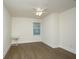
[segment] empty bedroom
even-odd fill
[[[3,59],[76,59],[76,0],[3,0]]]

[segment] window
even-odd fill
[[[40,35],[40,23],[34,22],[33,25],[33,35]]]

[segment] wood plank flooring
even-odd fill
[[[10,50],[8,52],[4,59],[76,59],[76,55],[69,52],[61,48],[52,48],[41,42],[35,42],[37,43],[32,43],[20,44],[17,46],[12,46]]]

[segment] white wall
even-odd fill
[[[70,9],[61,13],[60,16],[59,24],[60,32],[60,47],[64,48],[65,49],[70,51],[71,52],[76,53],[75,49],[76,51],[76,8],[71,8],[73,9]]]
[[[43,34],[42,32],[42,38],[43,42],[50,46],[54,48],[57,47],[58,47],[59,39],[59,26],[58,28],[59,22],[59,18],[58,20],[59,16],[57,13],[53,13],[55,14],[51,14],[45,17],[42,22],[42,30]]]
[[[54,13],[49,15],[42,20],[42,33],[43,31],[42,36],[42,41],[53,48],[60,47],[65,49],[73,53],[76,53],[75,49],[76,51],[76,36],[75,38],[76,34],[76,13],[75,6],[74,8],[67,10],[63,12],[56,14],[58,13]]]
[[[5,7],[4,5],[3,7],[3,56],[5,56],[11,45],[11,17],[6,8]]]
[[[35,42],[41,41],[41,35],[33,36],[33,27],[31,26],[33,26],[32,22],[40,22],[41,24],[41,20],[39,19],[28,18],[20,17],[13,17],[12,20],[12,37],[14,38],[18,38],[20,39],[16,42],[18,43],[22,43]],[[12,41],[12,44],[16,43],[13,39]]]

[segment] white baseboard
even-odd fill
[[[59,46],[59,47],[64,49],[74,54],[76,54],[76,53],[73,49],[69,49],[65,47],[61,46]]]
[[[42,42],[40,41],[31,41],[25,42],[27,41],[23,41],[21,42],[17,42],[17,44],[29,43],[36,42]],[[12,42],[11,44],[16,44],[16,42]]]
[[[58,48],[58,46],[51,46],[51,45],[47,43],[42,41],[42,42],[52,48]]]
[[[73,49],[69,49],[65,47],[60,46],[56,46],[50,45],[45,42],[42,42],[52,48],[62,48],[74,54],[76,54],[76,53]]]
[[[23,41],[19,42],[21,41],[17,42],[17,44],[29,43],[38,42],[42,42],[52,48],[62,48],[74,54],[75,54],[77,53],[73,51],[73,50],[65,48],[66,47],[58,46],[54,46],[47,43],[40,40],[41,41],[31,41],[27,42]],[[16,42],[12,42],[12,44],[16,44]]]
[[[4,52],[3,50],[3,59],[5,57],[9,50],[11,46],[11,43]]]

